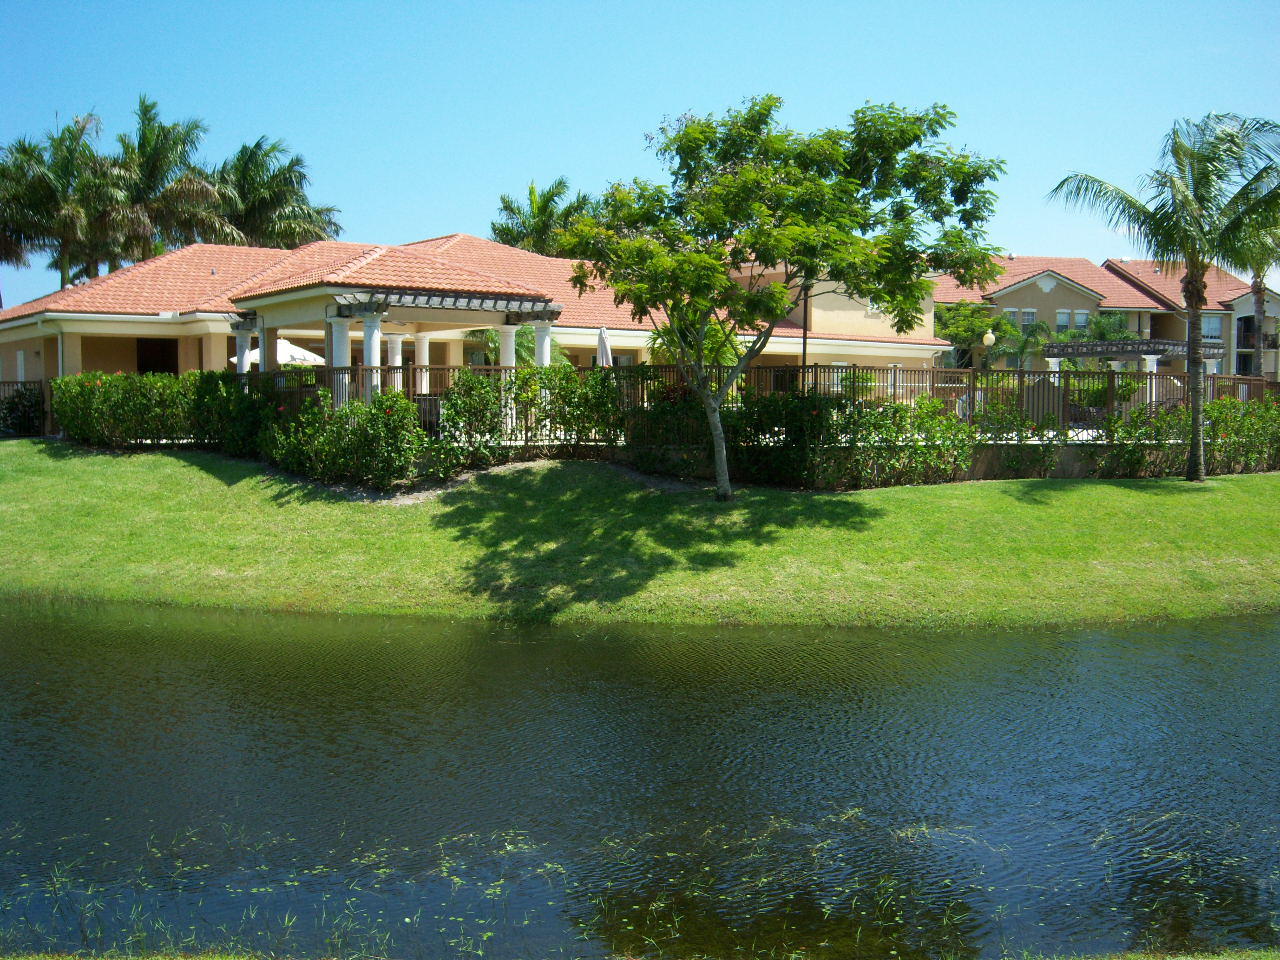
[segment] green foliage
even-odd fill
[[[195,380],[192,375],[85,373],[52,381],[52,405],[55,419],[68,439],[94,446],[119,449],[192,440],[191,414]]]
[[[0,433],[10,433],[22,436],[38,435],[43,427],[44,406],[43,393],[40,384],[24,384],[14,388],[0,400]]]
[[[671,186],[642,181],[615,184],[603,195],[599,214],[579,220],[566,234],[574,253],[584,259],[575,268],[574,282],[580,291],[604,282],[635,316],[675,330],[666,343],[715,428],[721,406],[749,362],[762,353],[776,327],[819,284],[880,303],[902,333],[920,322],[920,305],[932,288],[931,273],[948,272],[967,284],[993,279],[995,268],[981,228],[994,209],[994,195],[987,184],[1000,173],[1001,164],[945,147],[937,138],[954,123],[954,115],[943,106],[912,112],[892,105],[859,107],[847,126],[804,135],[781,125],[781,99],[764,95],[718,117],[685,116],[661,126],[654,140],[656,152],[670,172]],[[721,332],[745,338],[729,376],[717,376],[708,344]],[[722,446],[717,445],[717,495],[724,500],[732,495]]]
[[[321,391],[315,400],[305,405],[297,418],[272,428],[266,446],[267,458],[285,469],[321,482],[349,481],[387,491],[417,478],[419,462],[428,451],[427,438],[419,423],[417,406],[401,394],[376,394],[368,404],[357,399],[335,410],[327,391]]]
[[[81,116],[38,139],[20,138],[0,148],[0,261],[24,266],[32,253],[47,253],[62,285],[150,257],[169,248],[197,240],[288,247],[337,235],[336,209],[312,205],[306,195],[307,177],[303,158],[289,154],[283,144],[263,139],[244,147],[217,168],[203,169],[195,156],[206,130],[198,119],[162,123],[156,102],[139,97],[134,130],[118,138],[119,152],[101,153],[96,143],[102,123],[93,113]]]
[[[563,233],[576,219],[594,211],[595,202],[591,197],[580,192],[575,197],[569,198],[570,187],[565,177],[557,177],[547,188],[539,190],[534,182],[530,182],[525,203],[507,194],[501,195],[499,202],[499,218],[491,223],[491,238],[498,242],[548,256],[568,256]]]
[[[1274,400],[1242,401],[1232,398],[1218,398],[1206,403],[1206,472],[1211,475],[1280,469],[1280,406]],[[1107,424],[1108,448],[1098,467],[1103,476],[1130,478],[1167,475],[1176,471],[1185,458],[1192,435],[1190,409],[1183,406],[1152,411],[1142,407],[1125,416],[1117,416]]]
[[[459,451],[463,462],[472,467],[483,468],[498,462],[502,449],[505,425],[499,386],[495,379],[463,370],[459,372],[441,399],[440,432],[441,438]]]
[[[954,304],[937,304],[935,311],[935,335],[961,349],[971,350],[981,344],[984,336],[989,330],[999,339],[1017,336],[1017,329],[1003,313],[993,313],[990,304],[961,301]]]

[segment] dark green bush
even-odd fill
[[[60,427],[69,439],[96,446],[118,449],[194,440],[191,414],[195,383],[195,375],[84,373],[56,379],[52,382],[53,413]]]
[[[420,461],[428,451],[427,436],[420,426],[418,408],[401,394],[379,394],[367,403],[357,400],[335,410],[328,395],[322,392],[316,400],[306,405],[295,419],[272,427],[266,445],[267,458],[289,471],[323,482],[349,481],[388,490],[417,478]]]
[[[39,434],[43,430],[44,409],[43,387],[37,383],[29,383],[16,386],[0,400],[0,432],[11,433],[21,436],[30,436]]]

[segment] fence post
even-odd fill
[[[852,400],[856,403],[858,399],[858,366],[855,362],[849,365],[849,372],[850,382],[852,389]]]
[[[1107,394],[1107,418],[1109,419],[1115,416],[1116,396],[1116,370],[1113,368],[1108,371]]]
[[[977,383],[977,369],[971,366],[968,372],[968,388],[967,421],[971,427],[974,423],[975,415]]]
[[[1059,373],[1059,384],[1062,396],[1059,417],[1060,421],[1059,428],[1064,435],[1070,432],[1070,369],[1062,369]]]

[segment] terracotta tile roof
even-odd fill
[[[194,244],[124,268],[82,284],[0,311],[0,322],[21,318],[44,312],[91,313],[118,315],[146,315],[172,311],[187,313],[196,311],[231,312],[236,309],[227,296],[247,280],[290,254],[289,250],[207,244]]]
[[[621,329],[652,329],[652,323],[633,320],[627,307],[614,305],[611,289],[603,288],[579,296],[571,281],[575,259],[548,257],[467,234],[456,233],[406,245],[404,249],[427,251],[438,257],[468,268],[504,276],[515,277],[542,290],[563,307],[557,326],[598,328],[604,326]]]
[[[1159,262],[1150,260],[1127,260],[1109,259],[1102,264],[1108,271],[1136,285],[1150,290],[1180,310],[1184,305],[1181,289],[1182,271],[1162,269]],[[1206,296],[1208,309],[1229,308],[1231,302],[1250,290],[1249,283],[1218,267],[1211,267],[1206,276]]]
[[[551,300],[547,293],[524,282],[476,269],[434,255],[431,250],[415,246],[367,245],[337,241],[319,241],[299,248],[234,294],[237,301],[319,285],[383,287],[428,292],[491,294]]]
[[[954,303],[961,300],[976,301],[989,298],[1000,291],[1046,272],[1051,271],[1098,294],[1101,308],[1121,308],[1164,311],[1169,305],[1124,278],[1084,258],[1060,257],[1019,256],[993,258],[1005,271],[995,282],[983,288],[964,287],[948,274],[935,279],[934,300],[939,303]]]

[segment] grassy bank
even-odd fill
[[[937,627],[1097,622],[1237,613],[1280,606],[1280,475],[1225,476],[1200,486],[1177,481],[1011,481],[819,495],[764,489],[745,490],[734,504],[715,504],[703,490],[660,492],[597,463],[553,463],[484,474],[413,506],[354,502],[319,488],[265,475],[258,465],[195,452],[107,455],[48,441],[0,441],[0,591],[189,605],[581,622],[653,622],[824,623]]]

